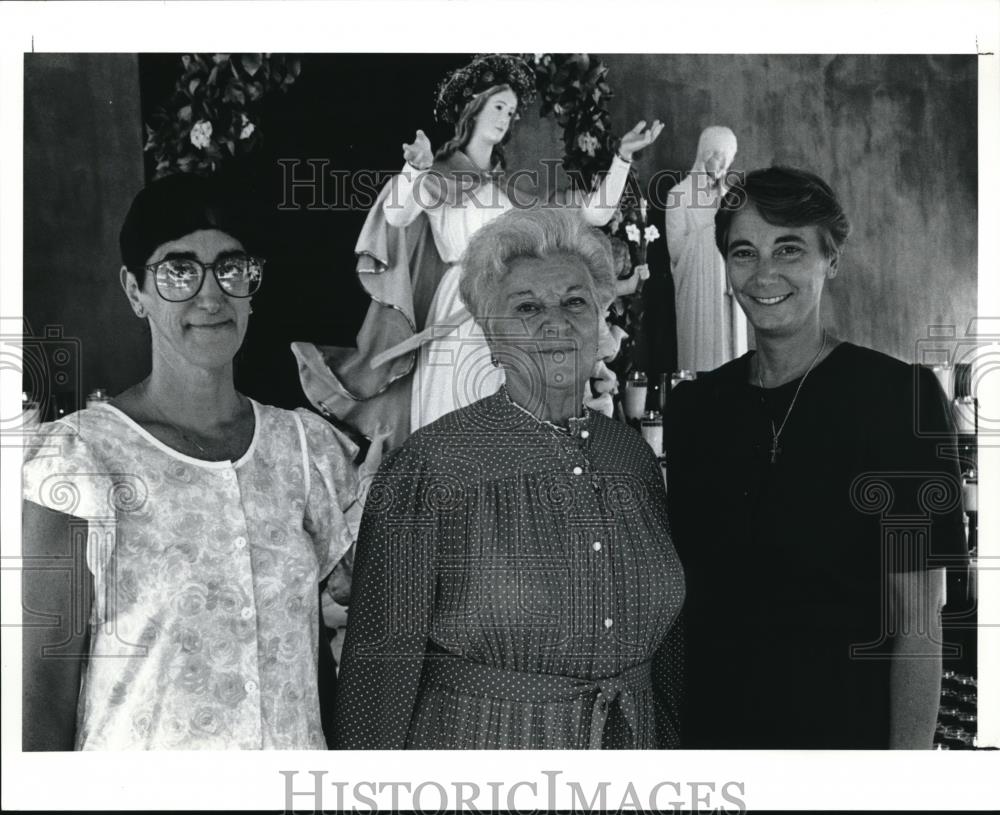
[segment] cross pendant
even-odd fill
[[[776,463],[778,455],[782,450],[778,447],[777,439],[775,439],[772,444],[770,452],[770,462],[772,465]]]

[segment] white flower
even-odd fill
[[[196,148],[203,149],[207,148],[210,143],[213,130],[211,122],[204,120],[200,120],[193,125],[190,134],[190,141]]]
[[[253,133],[255,129],[255,125],[251,122],[247,122],[242,128],[239,136],[240,140],[244,140],[250,137]]]
[[[626,225],[625,229],[626,235],[628,240],[635,243],[639,243],[640,239],[640,229],[634,224],[631,223]]]
[[[655,241],[660,235],[659,231],[655,225],[650,225],[645,228],[644,233],[645,241],[650,242]]]
[[[586,153],[591,156],[595,155],[595,150],[599,144],[598,139],[589,133],[583,133],[578,136],[578,147]]]
[[[560,115],[564,112],[564,108],[558,103],[553,104],[553,110],[556,115]]]

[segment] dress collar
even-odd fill
[[[582,430],[588,429],[591,422],[592,411],[584,406],[582,416],[568,418],[567,427],[539,418],[530,411],[511,399],[507,390],[506,386],[502,386],[497,394],[502,403],[508,406],[521,416],[529,418],[535,424],[564,436],[578,436]]]

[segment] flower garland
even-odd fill
[[[181,73],[170,99],[151,116],[151,123],[147,124],[144,150],[153,154],[156,160],[155,177],[181,172],[213,173],[225,160],[250,154],[261,142],[261,102],[267,95],[276,91],[286,92],[301,72],[300,58],[277,54],[245,54],[185,54],[180,57]]]
[[[607,80],[608,66],[595,54],[546,54],[524,54],[525,60],[534,65],[536,83],[541,100],[539,116],[553,115],[563,131],[563,167],[573,188],[591,191],[597,185],[599,177],[611,164],[620,139],[614,132],[608,107],[613,91]],[[626,280],[637,273],[635,267],[646,264],[647,245],[661,237],[657,226],[647,224],[647,203],[639,192],[640,186],[634,169],[630,168],[629,175],[617,212],[604,229],[621,251],[623,243],[628,251],[616,261],[619,280]],[[622,377],[633,368],[636,351],[635,339],[642,320],[641,282],[649,275],[646,270],[637,282],[633,293],[616,299],[611,312],[611,323],[628,334],[612,367]]]
[[[510,86],[522,106],[526,106],[533,101],[536,93],[535,75],[530,65],[520,55],[508,54],[477,54],[470,63],[451,72],[439,82],[435,95],[434,116],[436,121],[454,123],[458,122],[464,109],[473,97],[496,85],[504,84]]]
[[[619,140],[612,129],[607,103],[614,95],[607,81],[608,68],[596,54],[526,54],[525,59],[534,65],[536,83],[541,99],[539,116],[553,115],[563,131],[564,154],[563,165],[573,187],[590,190],[596,177],[610,165]]]
[[[608,68],[596,54],[525,54],[525,59],[534,65],[536,83],[541,99],[539,116],[553,115],[563,131],[564,154],[563,167],[573,187],[584,190],[593,190],[599,177],[610,165],[620,140],[612,128],[608,102],[613,96],[613,91],[607,81]],[[611,235],[624,233],[623,237],[635,246],[632,254],[636,265],[646,263],[646,245],[660,236],[656,226],[647,226],[646,215],[647,203],[638,192],[640,188],[634,169],[630,168],[629,175],[617,214],[606,230]]]

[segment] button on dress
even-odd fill
[[[670,540],[662,478],[649,447],[630,428],[596,413],[572,423],[568,432],[538,421],[512,403],[504,390],[422,428],[385,461],[368,495],[355,564],[351,613],[340,678],[335,729],[339,747],[354,749],[664,748],[677,743],[676,702],[680,657],[674,624],[684,598],[683,574]]]
[[[23,474],[23,498],[87,522],[86,564],[96,587],[90,622],[90,651],[79,696],[76,749],[325,749],[317,687],[319,584],[351,545],[357,524],[356,477],[352,464],[355,447],[322,419],[306,411],[287,411],[253,402],[256,429],[249,450],[237,461],[201,461],[172,450],[114,407],[103,404],[43,426],[27,450]]]

